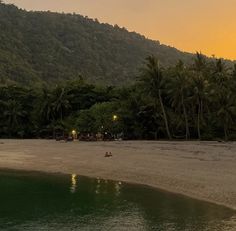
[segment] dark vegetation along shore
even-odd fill
[[[207,61],[201,54],[197,54],[191,65],[187,66],[180,60],[175,66],[168,68],[162,68],[159,64],[158,59],[153,56],[148,57],[138,76],[136,83],[125,87],[101,87],[87,83],[82,79],[68,81],[61,85],[37,87],[31,87],[14,84],[1,84],[0,89],[1,124],[0,137],[5,138],[44,138],[52,136],[58,130],[68,133],[74,129],[80,132],[91,133],[99,133],[109,132],[113,134],[119,134],[128,139],[201,139],[205,140],[220,139],[236,139],[236,96],[235,92],[236,86],[236,67],[229,69],[222,60]]]

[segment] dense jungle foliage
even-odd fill
[[[109,132],[113,134],[122,134],[123,138],[130,139],[199,139],[203,140],[222,139],[236,139],[236,65],[229,69],[221,59],[209,60],[197,53],[190,66],[181,61],[177,62],[174,66],[166,68],[162,67],[155,56],[148,56],[145,61],[145,65],[141,66],[137,80],[133,85],[122,87],[100,87],[86,82],[82,77],[78,80],[69,80],[60,85],[50,86],[46,85],[35,87],[23,86],[15,84],[0,84],[0,137],[28,138],[51,137],[58,130],[68,133],[73,129],[82,132]],[[113,119],[116,114],[117,120]]]

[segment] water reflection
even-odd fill
[[[101,184],[100,186],[101,182],[100,178],[97,178],[97,182],[95,190],[96,195],[97,194],[101,193],[100,192]]]
[[[116,182],[115,184],[115,188],[116,196],[119,196],[121,192],[121,187],[122,183],[120,182]]]
[[[104,180],[99,178],[93,179],[79,177],[75,174],[68,176],[62,175],[58,176],[52,175],[36,175],[4,173],[0,173],[0,230],[22,230],[26,231],[31,230],[106,230],[144,230],[167,231],[171,230],[178,231],[215,231],[236,230],[232,223],[226,221],[232,221],[233,211],[210,204],[158,191],[145,187]]]
[[[120,195],[122,186],[122,182],[112,182],[107,180],[103,180],[99,178],[96,178],[95,187],[95,194],[107,194],[111,193],[118,197]]]
[[[71,177],[71,184],[70,191],[71,193],[75,193],[76,192],[77,184],[77,175],[76,174],[72,174]]]

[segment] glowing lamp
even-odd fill
[[[118,117],[117,115],[113,115],[113,121],[115,121],[119,118]]]

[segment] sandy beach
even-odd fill
[[[226,206],[230,208],[236,209],[236,143],[200,142],[196,141],[184,142],[126,141],[114,142],[93,142],[89,143],[76,141],[68,143],[45,140],[0,140],[0,168],[35,171],[56,172],[81,175],[135,183],[149,185],[161,189]],[[105,152],[112,152],[113,156],[109,158],[104,157]]]

